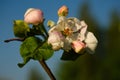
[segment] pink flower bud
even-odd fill
[[[63,46],[63,42],[64,38],[62,34],[61,33],[61,32],[54,30],[50,32],[49,35],[48,40],[48,44],[51,44],[53,49],[54,50],[58,50]]]
[[[71,45],[72,45],[72,47],[76,53],[78,53],[82,51],[83,51],[84,47],[85,49],[85,44],[83,42],[79,41],[73,41]]]
[[[44,18],[43,17],[43,12],[42,11],[38,9],[31,8],[27,10],[24,16],[24,21],[29,24],[37,25],[43,22]]]
[[[60,9],[59,7],[58,14],[58,16],[67,16],[68,14],[68,10],[67,6],[63,5]]]

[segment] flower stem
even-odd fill
[[[53,74],[49,68],[44,60],[39,60],[39,62],[42,66],[51,79],[52,80],[56,80]]]
[[[48,33],[46,29],[42,23],[43,26],[44,27],[42,27],[45,32],[46,36],[48,37]]]
[[[12,41],[24,41],[24,38],[13,38],[9,39],[3,41],[7,43],[9,42]]]

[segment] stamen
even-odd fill
[[[74,31],[70,28],[66,27],[63,32],[64,34],[64,35],[68,36],[72,34],[73,32]]]

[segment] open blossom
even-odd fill
[[[32,8],[28,9],[24,15],[24,21],[29,24],[37,25],[41,23],[43,23],[44,17],[43,16],[43,12],[39,9]]]
[[[78,19],[73,17],[69,18],[63,17],[65,16],[60,16],[58,21],[56,25],[51,28],[50,31],[54,29],[55,30],[61,32],[61,36],[63,37],[64,35],[64,39],[62,39],[63,44],[61,47],[59,44],[59,49],[62,48],[64,50],[68,51],[72,49],[77,53],[79,53],[85,50],[89,53],[92,54],[94,53],[96,47],[98,42],[96,38],[92,32],[87,31],[87,24],[83,21],[78,20]],[[50,34],[49,32],[49,36],[48,40],[52,37],[54,33],[52,31]],[[55,39],[57,38],[52,38]],[[52,32],[52,36],[51,34]],[[59,40],[61,40],[60,38]]]
[[[67,16],[68,14],[68,10],[67,6],[63,5],[63,6],[59,8],[58,12],[58,16]]]

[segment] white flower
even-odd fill
[[[62,47],[59,43],[60,46],[59,47],[60,50],[60,47],[64,50],[68,51],[71,50],[72,47],[76,53],[80,53],[81,51],[85,50],[91,54],[93,54],[97,45],[98,42],[96,38],[92,32],[87,31],[87,27],[88,27],[86,23],[83,21],[78,20],[78,19],[73,17],[69,18],[67,18],[64,16],[60,16],[58,21],[56,25],[49,30],[49,36],[48,40],[50,37],[50,36],[54,35],[55,34],[51,31],[55,30],[57,30],[55,31],[62,33],[60,34],[63,38],[64,36],[64,40],[62,37],[62,39],[58,39],[62,41]],[[61,41],[56,40],[59,42]],[[54,39],[56,39],[55,37]],[[52,35],[51,34],[52,32]]]

